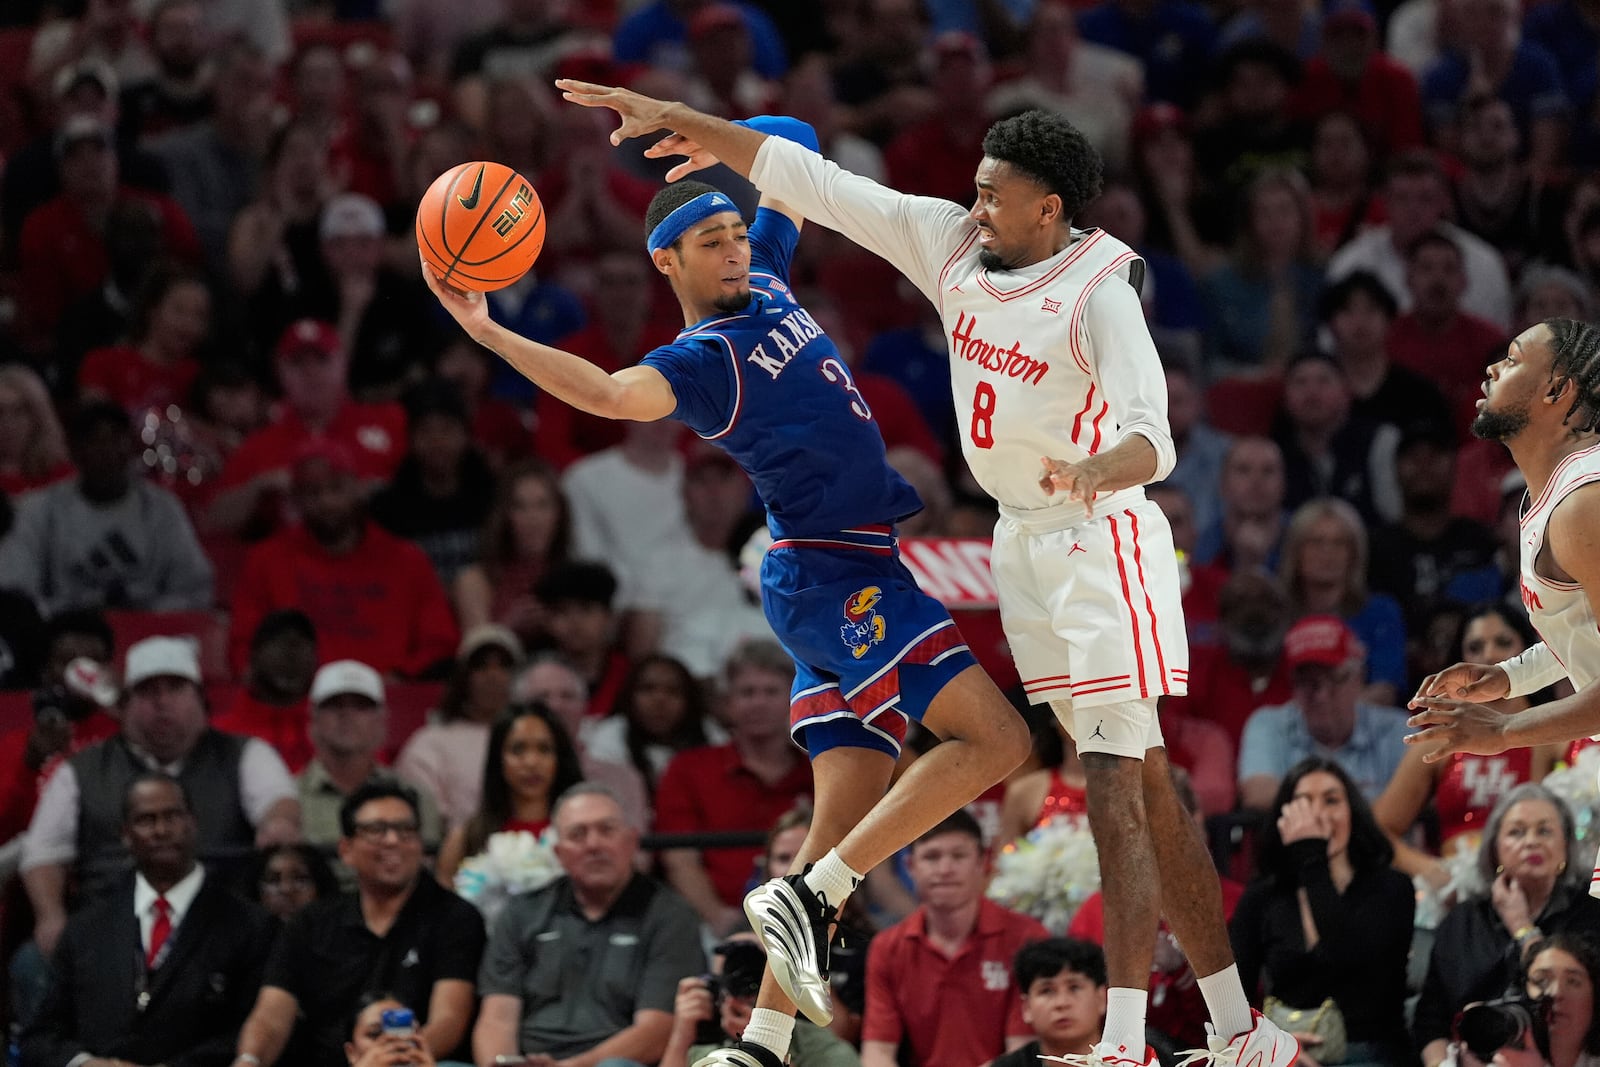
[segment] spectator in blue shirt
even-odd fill
[[[1282,778],[1300,761],[1314,757],[1335,761],[1369,801],[1380,794],[1405,754],[1406,714],[1398,708],[1378,706],[1361,701],[1365,649],[1353,631],[1334,615],[1301,618],[1284,638],[1284,656],[1293,676],[1294,697],[1288,704],[1264,706],[1251,715],[1242,734],[1239,763],[1241,805],[1248,810],[1269,811]]]
[[[1204,8],[1187,0],[1103,0],[1078,18],[1081,39],[1127,53],[1140,61],[1145,69],[1147,90],[1150,100],[1170,102],[1186,108],[1194,104],[1208,83],[1208,66],[1218,31]]]
[[[643,63],[681,71],[690,68],[688,48],[688,23],[695,13],[705,5],[703,0],[655,0],[622,20],[613,35],[613,56],[619,63]],[[733,2],[743,13],[753,52],[753,66],[765,78],[776,80],[784,77],[788,64],[783,41],[771,19],[763,12],[746,3]]]
[[[1465,97],[1485,90],[1507,102],[1514,111],[1535,175],[1549,175],[1561,159],[1566,120],[1570,107],[1556,59],[1540,45],[1522,37],[1517,23],[1522,14],[1519,0],[1462,0],[1458,7],[1460,26],[1458,47],[1444,53],[1423,73],[1421,91],[1425,118],[1434,136],[1451,131]]]

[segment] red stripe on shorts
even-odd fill
[[[1133,603],[1124,560],[1121,554],[1121,543],[1119,529],[1114,516],[1107,516],[1113,540],[1124,601],[1129,610],[1139,683],[1140,697],[1148,697],[1143,654],[1139,630],[1139,620]]]

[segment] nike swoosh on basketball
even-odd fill
[[[458,200],[462,207],[468,210],[472,210],[477,206],[480,196],[485,167],[480,165],[470,196],[465,198],[458,196]]]

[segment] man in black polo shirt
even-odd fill
[[[437,1058],[447,1058],[462,1042],[472,1015],[475,979],[485,943],[484,925],[476,908],[439,886],[423,869],[418,809],[414,793],[397,783],[380,782],[359,787],[342,805],[339,857],[357,875],[357,892],[313,904],[290,921],[278,939],[253,1011],[240,1032],[234,1067],[270,1067],[279,1059],[302,1012],[307,1067],[347,1067],[344,1044],[352,1017],[364,992],[383,990],[416,1010],[421,1035]]]
[[[473,1036],[474,1059],[481,1064],[521,1052],[534,1067],[593,1067],[602,1060],[623,1059],[651,1065],[660,1059],[671,1031],[678,981],[706,970],[697,914],[671,888],[635,872],[638,839],[615,796],[604,786],[582,782],[563,793],[553,814],[557,857],[567,874],[542,890],[511,899],[496,921],[479,976],[479,990],[484,998]]]

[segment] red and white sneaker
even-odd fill
[[[1300,1047],[1298,1039],[1280,1028],[1260,1012],[1252,1010],[1253,1027],[1229,1040],[1217,1035],[1211,1025],[1207,1024],[1207,1049],[1191,1050],[1179,1063],[1179,1067],[1292,1067],[1299,1057]]]
[[[1153,1049],[1146,1045],[1142,1061],[1125,1046],[1102,1043],[1091,1046],[1089,1054],[1074,1054],[1063,1056],[1040,1055],[1040,1060],[1064,1064],[1068,1067],[1159,1067],[1159,1060]]]

